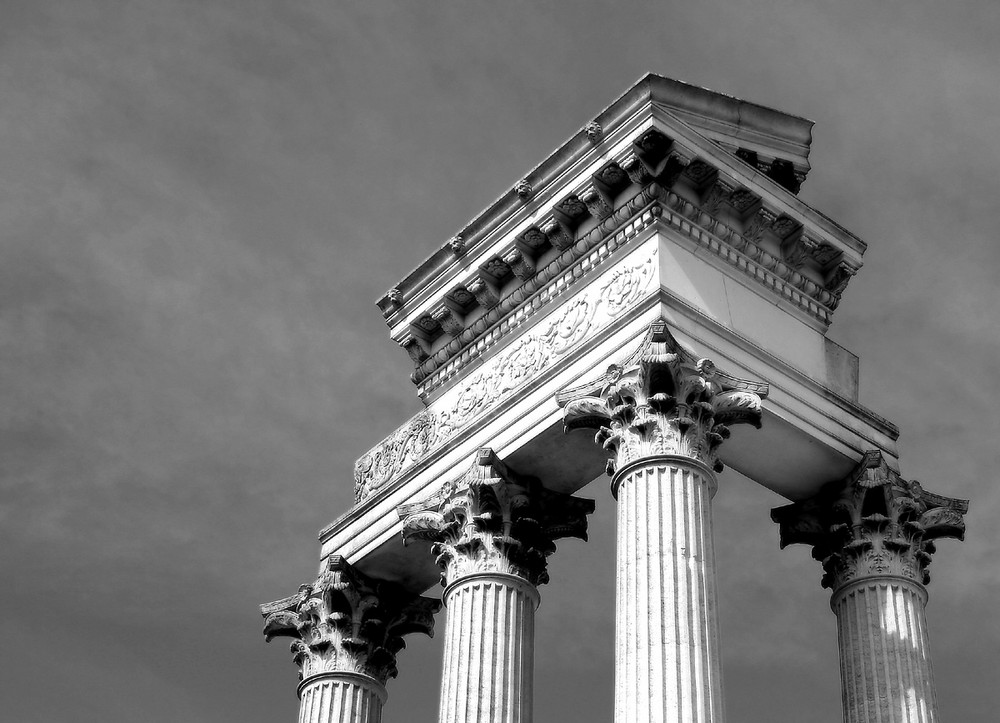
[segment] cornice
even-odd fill
[[[399,318],[399,301],[408,302],[415,292],[424,289],[431,280],[444,275],[463,258],[495,243],[497,230],[510,227],[511,222],[537,212],[540,200],[561,193],[558,187],[583,161],[606,158],[624,126],[634,125],[636,118],[656,116],[667,120],[669,136],[671,129],[687,139],[699,139],[718,156],[728,156],[732,163],[752,169],[756,180],[771,181],[759,170],[762,161],[767,160],[767,145],[783,141],[787,146],[784,159],[776,149],[771,150],[771,160],[792,162],[799,181],[808,170],[808,156],[812,122],[759,105],[651,74],[643,78],[596,117],[594,121],[579,131],[456,234],[461,240],[460,251],[456,256],[454,244],[446,244],[398,284],[378,302],[391,325]],[[796,203],[799,213],[808,209],[821,234],[830,233],[845,237],[842,241],[859,253],[863,253],[864,243],[810,208],[783,189]],[[747,154],[761,154],[756,163],[747,159]],[[728,151],[738,152],[742,148],[746,152],[737,157]],[[601,129],[599,133],[587,130],[595,126]]]
[[[678,211],[664,216],[681,233],[690,236],[780,301],[804,311],[822,331],[829,323],[850,277],[859,270],[865,245],[801,201],[753,167],[672,118],[649,117],[645,124],[634,124],[635,137],[616,139],[617,147],[593,173],[574,177],[575,186],[565,183],[562,194],[551,194],[517,225],[508,224],[484,256],[482,249],[474,261],[439,275],[436,295],[430,287],[419,291],[423,301],[416,307],[403,289],[395,289],[381,301],[397,341],[417,364],[412,380],[421,386],[421,397],[454,374],[453,357],[481,354],[483,341],[495,340],[495,326],[511,314],[531,313],[526,305],[533,295],[587,254],[588,250],[649,207]],[[463,232],[451,245],[462,255],[472,255],[469,238]],[[658,128],[671,125],[672,138]],[[436,375],[445,366],[448,373]]]
[[[757,291],[771,294],[779,304],[822,332],[829,325],[843,289],[853,272],[835,252],[828,262],[829,287],[824,286],[800,272],[805,258],[822,245],[805,246],[812,240],[794,230],[783,232],[788,240],[781,255],[766,250],[760,242],[764,234],[790,222],[787,216],[776,216],[761,206],[744,225],[743,234],[707,211],[712,201],[710,188],[700,204],[652,182],[606,216],[603,221],[496,303],[472,324],[458,331],[436,352],[413,359],[418,363],[412,377],[422,398],[451,379],[469,364],[538,312],[623,245],[648,228],[670,229],[691,241]],[[752,194],[743,187],[732,186],[725,199]],[[760,205],[756,197],[751,205]]]
[[[772,108],[654,74],[649,72],[615,100],[461,229],[454,238],[461,238],[463,250],[471,250],[492,233],[505,217],[523,209],[525,201],[562,176],[566,170],[607,142],[613,131],[638,113],[655,105],[666,109],[687,126],[701,130],[707,138],[717,141],[725,138],[738,140],[759,153],[772,146],[786,160],[792,161],[801,181],[809,170],[808,157],[813,122]],[[435,276],[454,261],[455,251],[450,242],[430,256],[381,298],[377,304],[388,316],[393,292],[405,294],[412,289],[422,287],[428,278]]]

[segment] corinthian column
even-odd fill
[[[716,370],[712,362],[689,355],[671,338],[663,322],[654,323],[639,350],[621,365],[614,365],[596,383],[561,393],[556,400],[564,406],[566,429],[596,428],[596,441],[612,454],[607,466],[613,494],[618,501],[615,696],[615,723],[720,723],[724,720],[711,502],[717,488],[715,473],[723,468],[716,451],[729,434],[728,424],[747,422],[759,426],[761,401],[767,392],[767,385],[736,379]]]
[[[490,449],[480,449],[472,467],[459,479],[446,483],[439,492],[425,502],[399,507],[405,542],[429,540],[442,572],[443,598],[447,611],[445,631],[440,714],[440,723],[531,723],[532,717],[534,614],[539,601],[537,586],[547,581],[546,558],[555,550],[554,539],[570,536],[586,539],[586,516],[593,511],[595,502],[545,490],[536,480],[517,477]]]
[[[394,585],[369,579],[354,569],[341,556],[332,556],[326,569],[314,583],[301,586],[296,595],[260,606],[265,619],[264,634],[267,641],[279,636],[292,637],[293,660],[299,667],[299,723],[379,723],[387,694],[385,686],[388,679],[396,676],[395,654],[404,647],[402,636],[413,631],[433,635],[433,614],[440,609],[439,601],[410,595]]]
[[[909,483],[888,467],[878,451],[867,452],[859,466],[849,478],[826,485],[817,497],[772,510],[772,519],[780,525],[781,547],[798,542],[813,545],[813,557],[823,562],[823,586],[832,589],[831,606],[837,617],[845,723],[932,723],[937,720],[936,696],[932,676],[925,611],[927,599],[928,566],[936,537],[963,538],[968,502],[928,493],[915,481]]]

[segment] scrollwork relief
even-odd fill
[[[398,475],[404,468],[417,462],[446,441],[475,418],[549,366],[553,360],[567,352],[640,299],[653,277],[654,259],[649,257],[640,262],[613,270],[608,281],[589,294],[572,301],[550,321],[541,325],[541,331],[530,334],[518,341],[492,364],[476,373],[462,385],[451,404],[441,412],[424,411],[358,460],[355,466],[356,501],[363,501]]]

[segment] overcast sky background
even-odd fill
[[[800,196],[869,242],[865,266],[850,285],[829,335],[861,356],[862,403],[898,423],[903,474],[944,495],[972,498],[967,543],[943,542],[933,562],[928,615],[942,721],[996,721],[1000,652],[1000,492],[1000,293],[997,289],[1000,169],[1000,2],[801,2],[336,2],[332,0],[6,0],[0,4],[0,471],[0,720],[39,722],[259,723],[295,720],[296,671],[284,642],[264,645],[257,604],[290,594],[317,572],[317,531],[351,505],[353,461],[418,410],[407,355],[390,342],[374,300],[648,70],[814,119],[813,170]],[[727,472],[715,506],[727,706],[731,723],[840,721],[835,619],[808,548],[779,549],[768,511],[782,499]],[[538,618],[536,720],[607,723],[612,713],[613,503],[603,477],[582,492],[599,500],[590,542],[565,541],[553,559]],[[387,722],[436,720],[441,637],[408,640],[384,715]]]

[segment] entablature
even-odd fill
[[[851,276],[860,268],[865,244],[807,205],[760,170],[761,152],[740,145],[730,154],[721,141],[701,134],[712,132],[718,136],[732,119],[715,120],[714,130],[705,121],[699,130],[678,118],[682,114],[690,123],[694,110],[670,106],[636,90],[640,83],[531,173],[379,302],[396,342],[405,348],[417,366],[412,377],[424,399],[492,344],[521,317],[533,313],[552,296],[550,288],[586,271],[590,251],[622,230],[644,224],[643,217],[675,221],[676,229],[693,236],[781,303],[803,311],[818,328],[825,329]],[[742,141],[752,136],[759,147],[766,148],[764,130],[747,125],[732,138]],[[797,141],[807,156],[808,122],[799,120]],[[696,96],[712,93],[697,88]]]

